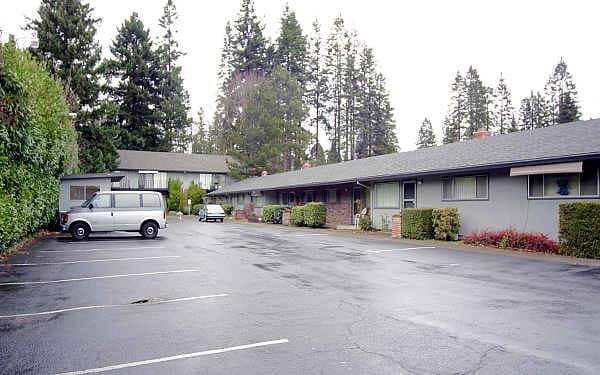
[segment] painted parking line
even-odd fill
[[[90,280],[103,279],[118,278],[129,277],[144,276],[165,274],[180,273],[196,272],[200,272],[200,270],[194,269],[186,269],[184,270],[163,271],[155,272],[140,273],[130,274],[123,274],[100,276],[88,277],[57,280],[41,281],[10,282],[0,283],[0,286],[9,285],[31,285],[48,284]]]
[[[165,246],[151,247],[145,246],[140,247],[131,247],[109,248],[98,248],[84,249],[62,250],[40,250],[39,253],[57,253],[61,252],[65,253],[74,252],[88,252],[101,251],[124,250],[130,250],[153,249],[162,249],[166,248]]]
[[[135,238],[131,240],[111,240],[97,239],[95,240],[93,239],[86,242],[82,241],[57,241],[58,243],[65,244],[76,244],[80,245],[84,244],[105,243],[134,243],[139,242],[144,240],[140,238]]]
[[[49,315],[67,312],[76,311],[105,308],[112,308],[117,307],[132,306],[132,303],[126,304],[97,305],[68,308],[63,309],[40,312],[9,315],[0,315],[0,318],[10,318],[25,317],[38,316]],[[152,302],[149,304],[165,304],[169,303],[189,301],[222,297],[228,296],[228,294],[215,294],[213,295],[208,295],[191,297],[187,297],[175,299]]]
[[[172,356],[139,361],[112,365],[104,367],[90,369],[77,371],[60,373],[56,375],[78,375],[105,372],[127,368],[147,365],[171,361],[204,356],[248,349],[287,343],[290,342],[286,339],[277,339],[279,340],[274,340],[224,348],[184,354]]]
[[[433,249],[436,247],[430,246],[426,246],[422,247],[402,248],[391,249],[377,250],[366,250],[367,252],[372,253],[381,253],[390,252],[405,251],[423,249]]]
[[[180,256],[173,255],[171,256],[164,256],[142,257],[116,258],[100,259],[87,260],[71,261],[57,262],[35,263],[7,263],[7,265],[19,267],[30,266],[58,265],[78,264],[83,263],[109,262],[120,261],[146,260],[153,260],[169,258],[180,258]]]

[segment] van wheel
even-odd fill
[[[141,231],[142,236],[147,239],[155,239],[158,233],[158,229],[157,225],[153,222],[147,222],[143,224]]]
[[[90,229],[87,224],[83,223],[76,223],[72,225],[70,230],[72,238],[76,240],[83,240],[87,239],[90,233]]]
[[[224,219],[222,218],[221,217],[220,222],[223,223]]]

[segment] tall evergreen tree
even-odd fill
[[[468,114],[467,111],[467,94],[466,83],[464,78],[458,70],[451,86],[451,97],[448,112],[444,122],[444,133],[443,144],[461,141],[462,137],[461,132],[466,127]]]
[[[234,33],[232,34],[231,47],[232,65],[236,73],[256,72],[264,74],[269,72],[271,68],[272,62],[268,59],[270,54],[268,41],[263,34],[263,27],[256,16],[253,0],[242,0],[241,8],[238,17],[234,23]]]
[[[474,67],[470,66],[465,76],[466,98],[466,105],[467,123],[463,130],[463,136],[466,138],[470,138],[475,131],[480,128],[484,128],[489,130],[490,126],[489,105],[490,100],[489,97],[490,92],[489,88],[485,87],[482,82],[477,71]]]
[[[514,130],[513,128],[514,112],[514,108],[512,104],[512,100],[511,93],[507,86],[503,76],[501,75],[497,86],[493,95],[493,112],[492,114],[493,126],[491,130],[496,134],[505,134]]]
[[[101,19],[93,17],[93,8],[79,0],[42,0],[35,19],[30,20],[26,28],[35,32],[39,45],[31,50],[32,54],[45,62],[52,73],[60,77],[65,87],[65,92],[72,112],[76,114],[74,121],[78,136],[80,166],[81,172],[103,172],[115,169],[117,164],[117,156],[112,129],[103,122],[104,117],[99,99],[100,90],[98,68],[101,56],[101,49],[96,39],[97,26]]]
[[[561,57],[559,63],[555,66],[553,74],[550,77],[545,87],[544,91],[549,113],[549,125],[579,120],[580,116],[580,110],[578,104],[576,87],[571,74],[568,70],[567,65]]]
[[[310,45],[310,51],[308,65],[308,78],[306,83],[307,91],[307,101],[309,106],[310,120],[310,126],[314,127],[314,142],[311,151],[311,158],[319,164],[325,164],[325,155],[321,144],[319,138],[321,127],[327,127],[327,117],[325,113],[326,108],[328,88],[327,73],[325,69],[324,64],[321,45],[322,41],[320,26],[316,19],[313,23],[313,35]]]
[[[303,32],[294,12],[286,4],[281,20],[280,34],[277,39],[277,46],[275,52],[274,64],[282,66],[292,74],[298,82],[304,85],[307,79],[307,39]]]
[[[108,84],[106,90],[110,101],[118,105],[118,109],[114,121],[121,128],[120,137],[121,142],[120,147],[127,149],[157,151],[161,149],[160,130],[157,124],[159,117],[157,110],[160,104],[160,98],[157,91],[157,78],[161,74],[156,69],[156,59],[148,31],[144,26],[137,13],[133,13],[118,29],[117,35],[110,49],[113,55],[112,59],[105,61],[104,67]]]
[[[520,110],[520,121],[519,130],[527,130],[549,126],[549,121],[548,117],[550,112],[547,107],[547,104],[542,95],[538,91],[535,95],[532,91],[529,97],[522,99]]]
[[[356,145],[358,133],[356,117],[357,117],[357,105],[358,85],[357,87],[358,76],[357,63],[358,57],[356,32],[345,32],[344,57],[343,96],[344,101],[343,106],[343,159],[348,160],[356,158]]]
[[[418,136],[417,145],[419,149],[423,148],[432,147],[437,144],[435,134],[431,123],[429,119],[425,118],[420,127]]]
[[[191,152],[197,154],[209,154],[213,152],[212,144],[210,139],[209,128],[205,121],[204,111],[201,107],[197,114],[198,117],[195,123],[196,131],[192,137],[192,141]]]
[[[158,79],[157,89],[160,99],[158,110],[160,116],[158,125],[161,129],[161,150],[166,151],[185,152],[189,145],[192,120],[188,115],[189,107],[189,95],[183,84],[183,80],[181,76],[181,68],[178,64],[179,58],[183,55],[175,38],[176,31],[175,24],[178,18],[176,8],[172,0],[168,0],[163,9],[163,14],[159,20],[159,24],[164,32],[157,50],[155,63],[157,64],[155,69],[161,73]]]
[[[328,75],[328,93],[329,101],[327,110],[331,117],[328,123],[327,131],[330,142],[330,148],[327,159],[329,163],[333,163],[342,161],[342,132],[343,114],[344,64],[344,45],[345,29],[343,17],[338,16],[334,21],[332,32],[328,38],[327,43],[326,68]]]

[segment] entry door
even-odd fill
[[[353,191],[352,199],[353,203],[352,208],[352,223],[355,224],[356,215],[361,213],[361,209],[362,210],[364,205],[362,201],[361,195],[362,192],[360,188],[354,188]]]
[[[407,182],[403,182],[403,208],[416,208],[416,182],[414,181],[411,181]]]

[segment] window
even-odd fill
[[[156,207],[160,208],[161,207],[160,196],[157,194],[142,194],[142,206],[145,207]]]
[[[384,183],[380,184],[375,184],[375,208],[399,208],[399,198],[400,192],[398,183]]]
[[[288,196],[288,201],[290,205],[295,205],[295,198],[296,200],[295,194],[294,192],[290,192]]]
[[[323,201],[329,203],[336,203],[337,201],[337,190],[335,189],[331,189],[323,191]]]
[[[89,199],[92,195],[100,190],[99,187],[94,185],[82,186],[70,185],[70,200],[85,200]]]
[[[403,182],[403,208],[415,208],[416,206],[416,183],[414,182]]]
[[[442,200],[471,200],[488,199],[488,175],[479,175],[477,176],[466,176],[446,178],[442,180]]]
[[[115,203],[115,208],[140,208],[140,194],[123,194],[115,193],[114,195]]]
[[[92,204],[94,208],[110,208],[111,206],[111,194],[98,194],[91,203]]]
[[[244,195],[242,194],[237,194],[237,203],[238,205],[242,205],[244,202]]]
[[[600,195],[599,186],[599,170],[596,168],[584,168],[583,173],[579,174],[575,173],[567,174],[550,174],[528,175],[528,198],[549,198],[580,197],[594,197]]]
[[[307,191],[305,194],[305,202],[313,202],[314,200],[314,192],[312,191]]]

